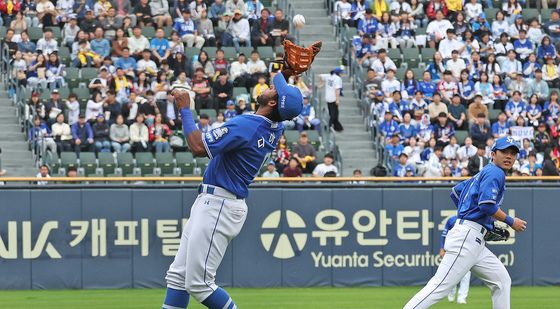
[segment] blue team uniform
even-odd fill
[[[489,163],[475,176],[456,185],[452,190],[451,196],[458,208],[458,218],[475,222],[480,224],[489,230],[493,230],[493,224],[494,220],[491,216],[497,211],[503,200],[505,189],[505,172],[493,163]]]
[[[203,135],[203,141],[209,157],[212,159],[204,174],[203,183],[223,188],[234,194],[239,198],[246,198],[248,194],[248,186],[258,174],[260,168],[267,160],[270,153],[275,150],[279,138],[282,134],[283,128],[282,123],[275,123],[265,117],[253,114],[244,114],[231,119],[221,127],[214,129]]]

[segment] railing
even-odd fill
[[[372,183],[446,183],[463,181],[470,177],[371,177],[308,177],[290,178],[286,177],[274,178],[266,178],[258,177],[254,179],[256,183],[304,183],[308,184],[333,183],[363,184]],[[159,182],[163,183],[167,182],[200,183],[203,177],[55,177],[47,178],[25,177],[0,177],[0,183],[34,183],[38,182],[59,183],[78,183],[83,182],[94,183],[98,182],[109,183],[115,183],[119,182],[134,183]],[[509,182],[540,182],[553,183],[560,182],[560,176],[543,176],[539,177],[529,176],[510,176],[505,178]]]

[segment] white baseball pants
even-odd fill
[[[461,280],[459,284],[459,288],[457,290],[457,286],[454,286],[451,291],[448,295],[448,299],[451,301],[455,300],[456,293],[457,295],[457,301],[465,301],[468,296],[469,289],[470,285],[471,272],[469,271]]]
[[[477,223],[465,220],[457,220],[454,228],[450,230],[447,236],[444,248],[446,252],[436,273],[421,291],[416,294],[404,307],[404,309],[419,309],[428,308],[447,296],[453,287],[457,285],[469,270],[480,279],[491,289],[493,309],[510,309],[510,301],[511,279],[505,267],[499,260],[485,245],[483,227]]]
[[[218,288],[215,282],[216,272],[223,258],[229,243],[234,237],[238,235],[245,221],[247,213],[247,207],[244,199],[237,199],[228,192],[220,188],[215,187],[214,194],[200,193],[192,206],[189,220],[182,233],[179,249],[172,264],[171,264],[166,277],[167,287],[179,290],[185,290],[199,302],[203,301]]]

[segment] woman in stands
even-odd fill
[[[48,82],[51,90],[60,88],[65,86],[65,82],[64,77],[67,73],[64,71],[65,65],[61,64],[57,53],[54,52],[49,55],[49,59],[47,63],[46,70],[46,77],[48,78]]]
[[[275,162],[276,168],[276,169],[279,173],[283,172],[286,167],[288,166],[290,157],[291,156],[290,152],[290,148],[284,135],[282,135],[279,140],[276,150],[273,154],[273,158]]]
[[[497,63],[496,58],[494,54],[490,54],[487,59],[487,63],[483,65],[483,69],[486,74],[488,75],[488,79],[492,81],[494,80],[494,76],[500,76],[502,72],[501,71],[500,65]]]
[[[134,84],[134,91],[139,95],[145,95],[148,90],[151,90],[151,85],[147,77],[146,72],[142,71],[138,73],[138,79]]]
[[[47,81],[45,71],[46,73],[46,60],[44,54],[39,54],[36,59],[32,62],[27,71],[27,76],[28,86],[33,89],[39,87],[45,89],[47,85]]]
[[[170,145],[168,141],[169,138],[172,134],[172,132],[168,125],[162,122],[162,116],[159,112],[155,117],[154,124],[149,127],[149,140],[152,144],[156,152],[170,152]]]
[[[202,50],[199,54],[196,62],[194,62],[193,66],[193,70],[195,70],[200,67],[204,69],[205,75],[209,76],[210,77],[214,77],[215,73],[215,69],[212,61],[210,60],[208,55],[206,51]]]
[[[112,57],[116,58],[117,57],[122,57],[122,50],[124,47],[128,47],[128,39],[125,35],[124,29],[120,28],[116,30],[115,37],[112,42],[112,54],[111,52]]]
[[[497,109],[502,110],[507,102],[509,98],[507,93],[507,89],[500,76],[501,75],[494,75],[492,84],[494,91],[494,109]]]
[[[492,84],[489,82],[489,78],[487,73],[483,71],[480,75],[480,81],[475,84],[475,90],[477,94],[479,94],[478,93],[482,95],[482,103],[485,104],[493,104],[494,102],[493,92],[494,92]]]
[[[472,102],[476,93],[475,90],[475,85],[471,79],[469,73],[467,69],[465,69],[461,71],[460,80],[458,84],[459,92],[459,94],[461,97],[462,104],[466,106]]]
[[[439,52],[435,52],[432,60],[428,66],[427,65],[426,71],[430,73],[432,81],[436,83],[440,80],[445,69],[442,56],[440,52],[438,51]]]
[[[458,12],[456,16],[456,20],[452,24],[454,28],[456,36],[458,37],[462,37],[462,35],[469,29],[470,25],[466,22],[464,13],[462,12]]]
[[[177,31],[173,30],[171,34],[171,39],[169,43],[170,45],[170,49],[172,54],[180,53],[184,54],[185,50],[184,44],[181,39]]]

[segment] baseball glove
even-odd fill
[[[485,236],[484,239],[487,241],[507,241],[510,235],[509,231],[506,229],[495,225],[493,230],[488,232]]]
[[[283,40],[284,52],[284,58],[285,70],[291,70],[296,76],[308,70],[310,67],[315,57],[321,49],[322,43],[321,41],[317,41],[307,47],[303,47],[299,46],[288,40]]]

